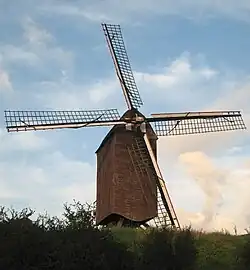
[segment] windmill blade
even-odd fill
[[[124,124],[126,123],[120,120],[119,112],[115,109],[110,109],[108,110],[103,110],[81,111],[5,111],[6,129],[10,132],[42,130],[56,129],[69,128],[79,128],[87,126],[108,126],[118,124]]]
[[[180,225],[178,220],[169,195],[164,181],[158,165],[156,160],[149,140],[146,133],[141,137],[136,137],[135,142],[129,150],[129,153],[134,167],[139,179],[143,176],[147,176],[151,181],[147,181],[152,183],[152,177],[157,184],[157,194],[155,194],[155,199],[157,199],[158,209],[158,216],[154,219],[156,226],[169,225],[173,227],[180,228]],[[168,219],[166,225],[166,218]]]
[[[158,197],[160,194],[160,208],[164,207],[167,212],[169,218],[173,227],[180,228],[180,224],[173,206],[171,199],[167,190],[166,185],[157,162],[147,134],[148,133],[144,133],[143,137],[147,150],[148,156],[150,159],[155,171],[157,177],[157,181],[158,193],[159,191]],[[158,204],[159,202],[159,196],[158,198]]]
[[[243,129],[247,129],[242,118],[240,111],[212,111],[210,112],[195,112],[173,113],[166,113],[152,114],[152,118],[148,118],[146,121],[153,122],[155,127],[155,131],[158,136],[164,136],[179,135],[192,134],[214,132],[236,130]]]
[[[131,67],[128,57],[123,39],[121,30],[120,25],[102,24],[102,26],[108,45],[115,67],[119,80],[121,84],[127,105],[129,109],[135,108],[138,109],[143,103],[136,85],[135,81]]]

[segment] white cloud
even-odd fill
[[[206,78],[208,80],[212,78],[218,74],[218,71],[216,71],[207,67],[204,68],[200,70],[200,74],[204,76],[204,78]]]
[[[45,105],[47,108],[60,109],[71,110],[75,110],[79,109],[84,110],[102,108],[116,108],[125,102],[121,102],[117,107],[117,104],[113,105],[117,97],[122,96],[115,93],[121,93],[118,81],[116,78],[117,77],[100,80],[91,84],[82,85],[82,84],[73,82],[67,77],[63,76],[59,81],[51,81],[43,82],[38,85],[36,85],[36,89],[42,89],[35,93],[35,97],[41,105]]]
[[[0,47],[0,57],[5,65],[14,67],[18,64],[24,66],[30,66],[35,67],[41,69],[48,70],[52,67],[59,68],[66,68],[71,67],[74,59],[73,53],[64,49],[56,44],[56,40],[55,37],[40,25],[34,22],[31,18],[28,17],[24,19],[22,24],[23,28],[24,43],[16,45],[10,44],[2,44]]]
[[[205,197],[205,202],[203,207],[203,211],[204,219],[202,227],[210,225],[211,222],[215,214],[215,210],[222,200],[220,189],[224,182],[227,175],[227,172],[215,167],[211,160],[202,152],[191,152],[187,153],[180,154],[179,160],[187,169],[187,176],[192,177],[204,193]]]
[[[193,152],[180,155],[179,164],[179,170],[185,169],[187,172],[187,177],[189,177],[196,182],[203,192],[204,200],[201,211],[187,211],[182,208],[177,210],[180,219],[182,223],[187,224],[191,223],[195,228],[209,230],[217,230],[226,229],[233,233],[234,231],[234,226],[236,226],[239,233],[244,233],[246,228],[248,228],[250,223],[249,216],[250,212],[249,210],[250,202],[248,194],[248,187],[250,184],[250,170],[239,164],[243,162],[234,162],[239,159],[235,156],[231,157],[231,162],[225,162],[223,157],[217,160],[214,158],[208,156],[201,152]],[[244,157],[240,160],[247,161]],[[241,194],[241,199],[239,200],[239,194]]]
[[[96,1],[88,0],[84,1],[52,0],[36,1],[24,0],[20,3],[10,0],[6,5],[10,14],[12,14],[12,20],[17,20],[28,15],[37,16],[51,16],[58,15],[63,17],[70,16],[75,19],[83,18],[83,19],[95,22],[106,22],[127,23],[136,25],[141,24],[142,19],[149,17],[163,15],[175,15],[199,21],[224,16],[235,19],[249,22],[250,5],[248,0],[238,0],[240,1],[228,0],[213,1],[205,0],[201,1],[195,0],[175,0],[177,1],[171,0],[139,0],[135,1],[129,0],[125,2],[120,0],[100,0]],[[4,16],[4,8],[0,11],[0,15]]]
[[[66,158],[63,154],[59,152],[48,151],[45,153],[40,153],[39,157],[36,157],[35,161],[27,157],[20,162],[19,160],[10,162],[0,161],[0,197],[1,201],[4,201],[6,206],[13,205],[15,208],[30,207],[39,213],[43,213],[46,209],[50,215],[61,215],[63,203],[68,202],[72,202],[72,199],[79,200],[83,203],[87,202],[93,202],[95,199],[95,168],[88,163]]]
[[[233,154],[241,152],[243,149],[243,147],[235,146],[234,146],[230,148],[229,147],[228,152],[229,154]]]
[[[54,38],[47,30],[40,27],[29,17],[28,17],[23,21],[23,25],[24,33],[23,35],[26,40],[31,44],[36,45],[34,46],[39,46],[47,44],[54,40]]]
[[[91,103],[94,104],[99,103],[105,100],[115,93],[115,91],[118,87],[118,83],[117,80],[111,80],[104,82],[100,82],[96,84],[88,91],[88,95]]]
[[[179,0],[175,1],[171,0],[148,0],[144,1],[140,0],[136,1],[129,0],[125,2],[110,0],[100,1],[95,2],[91,1],[79,2],[74,2],[62,1],[59,5],[57,1],[41,7],[43,11],[55,13],[63,15],[77,16],[94,21],[101,21],[105,20],[122,22],[121,21],[131,22],[131,18],[139,20],[141,16],[146,15],[173,14],[183,16],[189,18],[202,20],[218,15],[222,15],[241,20],[249,21],[250,5],[248,0],[241,0],[236,2],[232,0],[211,1],[207,0],[203,1],[191,0],[183,1]]]
[[[174,60],[160,72],[154,74],[150,73],[136,72],[135,74],[136,78],[142,89],[145,87],[149,88],[153,86],[158,88],[165,92],[165,91],[169,91],[174,89],[179,91],[183,91],[185,86],[185,93],[188,94],[192,89],[192,87],[196,86],[210,80],[215,79],[218,73],[219,72],[207,66],[195,66],[192,62],[192,56],[187,52]]]
[[[65,4],[58,5],[46,6],[41,7],[41,9],[46,11],[49,12],[54,12],[54,13],[62,15],[77,16],[85,18],[85,19],[97,22],[111,20],[111,18],[110,14],[106,14],[102,12],[95,9],[92,9],[90,5],[89,7],[78,5],[73,5],[65,3]]]
[[[4,92],[8,92],[12,90],[12,84],[8,73],[0,67],[0,94]]]
[[[36,133],[30,132],[21,133],[23,132],[17,133],[7,133],[7,130],[3,129],[0,128],[0,148],[1,156],[2,156],[7,152],[23,151],[28,152],[33,151],[42,150],[49,146],[49,142],[40,135]]]
[[[3,61],[4,62],[11,65],[12,64],[20,63],[24,65],[37,65],[39,62],[40,64],[40,59],[38,55],[35,53],[27,49],[21,47],[17,47],[13,45],[10,45],[6,44],[8,45],[3,45],[0,47],[0,51]]]

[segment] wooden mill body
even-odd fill
[[[153,174],[154,170],[149,169],[139,172],[135,164],[141,168],[143,167],[142,160],[138,155],[134,155],[132,160],[130,150],[139,141],[143,148],[144,154],[146,149],[145,143],[143,139],[142,134],[139,128],[135,131],[126,130],[125,126],[118,125],[113,127],[104,139],[96,152],[97,156],[97,189],[96,212],[96,225],[106,225],[116,223],[122,218],[127,222],[131,223],[142,224],[151,219],[157,216],[157,194],[156,181]],[[147,124],[147,132],[153,151],[156,157],[156,147],[157,137],[151,126]],[[135,116],[135,111],[138,115],[142,115],[136,110],[128,110],[121,118]]]

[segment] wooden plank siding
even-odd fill
[[[142,138],[140,132],[131,131],[127,131],[124,126],[115,126],[108,134],[104,142],[97,152],[97,189],[96,212],[96,224],[108,225],[106,223],[117,222],[121,216],[130,221],[139,222],[143,223],[153,218],[157,215],[156,179],[147,173],[139,176],[135,169],[133,161],[128,150],[135,143],[136,137]],[[156,155],[156,144],[157,138],[150,125],[147,125],[148,133],[150,137],[150,141],[153,149]]]

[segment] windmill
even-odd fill
[[[138,110],[143,104],[137,88],[125,47],[120,26],[111,24],[102,24],[103,31],[113,60],[117,76],[120,82],[128,109],[121,117],[116,109],[83,111],[5,111],[6,124],[8,132],[50,130],[56,129],[104,126],[113,126],[104,139],[97,150],[97,189],[96,212],[96,225],[103,225],[113,224],[127,226],[146,226],[153,221],[156,226],[168,225],[179,229],[180,225],[157,161],[157,142],[158,136],[179,135],[246,129],[240,111],[185,112],[181,113],[159,113],[146,117]]]

